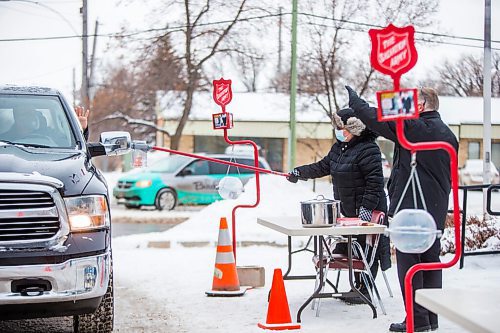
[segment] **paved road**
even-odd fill
[[[116,278],[115,283],[115,327],[114,332],[143,332],[154,333],[183,332],[179,328],[172,327],[174,320],[165,307],[134,293],[134,291],[120,285]],[[139,233],[163,231],[176,225],[181,217],[185,219],[189,217],[189,213],[195,213],[205,206],[182,206],[171,212],[159,212],[152,210],[129,210],[119,207],[112,207],[112,212],[118,216],[129,216],[129,223],[113,223],[113,237]],[[50,318],[6,321],[0,321],[0,333],[66,333],[73,332],[73,317]]]
[[[135,294],[134,291],[116,284],[115,289],[115,327],[114,332],[139,332],[158,333],[179,332],[179,328],[173,327],[173,322],[177,322],[162,304],[158,304],[140,295]],[[23,320],[0,321],[0,332],[5,333],[68,333],[73,332],[73,321],[72,317],[59,317],[55,318],[50,318]]]

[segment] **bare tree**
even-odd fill
[[[483,96],[483,60],[482,56],[464,55],[454,61],[446,61],[437,67],[435,72],[437,75],[429,77],[425,82],[433,82],[437,88],[439,93],[443,95],[464,96]],[[492,70],[492,97],[500,97],[500,53],[493,53]]]
[[[248,92],[257,92],[257,81],[258,77],[265,65],[265,58],[262,54],[256,53],[256,50],[247,50],[249,51],[237,52],[236,57],[236,63],[238,68],[241,75],[241,79],[246,88]]]
[[[308,8],[305,8],[306,30],[310,37],[311,45],[310,51],[302,55],[301,60],[302,64],[299,73],[299,90],[306,93],[315,94],[317,102],[330,117],[346,103],[345,96],[344,84],[349,83],[363,96],[380,88],[389,86],[387,78],[375,72],[368,62],[366,55],[369,51],[361,47],[355,47],[352,35],[359,32],[366,33],[366,28],[353,23],[357,19],[361,20],[365,13],[370,12],[378,13],[370,23],[384,26],[391,22],[400,25],[412,24],[418,27],[426,26],[432,23],[432,16],[437,10],[437,0],[420,0],[412,2],[408,0],[376,0],[370,3],[363,1],[350,1],[324,0],[320,2],[308,3]],[[314,14],[320,10],[322,14]]]
[[[192,109],[194,92],[200,89],[205,84],[203,75],[204,65],[216,55],[233,51],[225,47],[224,42],[228,37],[237,23],[245,9],[246,0],[234,1],[227,1],[223,4],[215,0],[206,0],[202,2],[191,3],[189,0],[184,0],[182,4],[183,8],[183,19],[181,20],[183,40],[183,50],[179,49],[178,53],[183,62],[184,74],[184,92],[183,109],[180,117],[174,115],[178,122],[175,132],[171,136],[170,147],[173,149],[178,149],[182,133]],[[213,24],[207,24],[207,19],[220,16],[222,9],[230,12],[232,9],[232,18],[223,20],[228,23]],[[177,2],[173,1],[168,6],[175,6]],[[171,34],[170,31],[165,34]]]
[[[154,141],[156,130],[170,136],[169,132],[165,131],[156,125],[156,94],[158,90],[184,90],[185,84],[182,78],[180,60],[175,54],[168,36],[164,36],[151,44],[145,46],[137,59],[130,65],[121,64],[111,68],[105,82],[97,90],[93,103],[92,122],[92,132],[94,136],[102,131],[119,127],[124,128],[134,134],[134,138],[150,141]]]
[[[496,97],[500,97],[500,53],[497,52],[493,54],[492,69],[493,67],[492,84],[492,94]]]

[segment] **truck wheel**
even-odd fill
[[[158,210],[172,210],[176,207],[177,200],[175,192],[171,189],[165,188],[166,189],[161,189],[156,196],[155,205]]]
[[[94,313],[92,313],[74,316],[74,333],[110,333],[113,331],[114,311],[113,277],[113,272],[111,274],[106,294],[103,297],[99,306]]]

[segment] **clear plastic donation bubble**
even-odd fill
[[[426,251],[432,246],[435,241],[435,239],[441,237],[441,231],[437,230],[435,220],[427,211],[419,209],[405,209],[398,212],[391,221],[388,229],[386,229],[386,233],[391,239],[397,249],[402,252],[409,253],[422,253]]]
[[[147,165],[147,152],[142,150],[136,149],[135,148],[132,152],[132,167],[135,168],[145,168]]]
[[[219,183],[217,187],[218,192],[223,199],[237,199],[241,195],[244,190],[243,184],[239,178],[231,176],[227,176],[222,178]]]

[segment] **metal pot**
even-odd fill
[[[335,225],[337,219],[340,215],[340,201],[335,200],[327,199],[322,195],[318,195],[315,199],[310,200],[301,202],[301,218],[303,227],[327,227]]]

